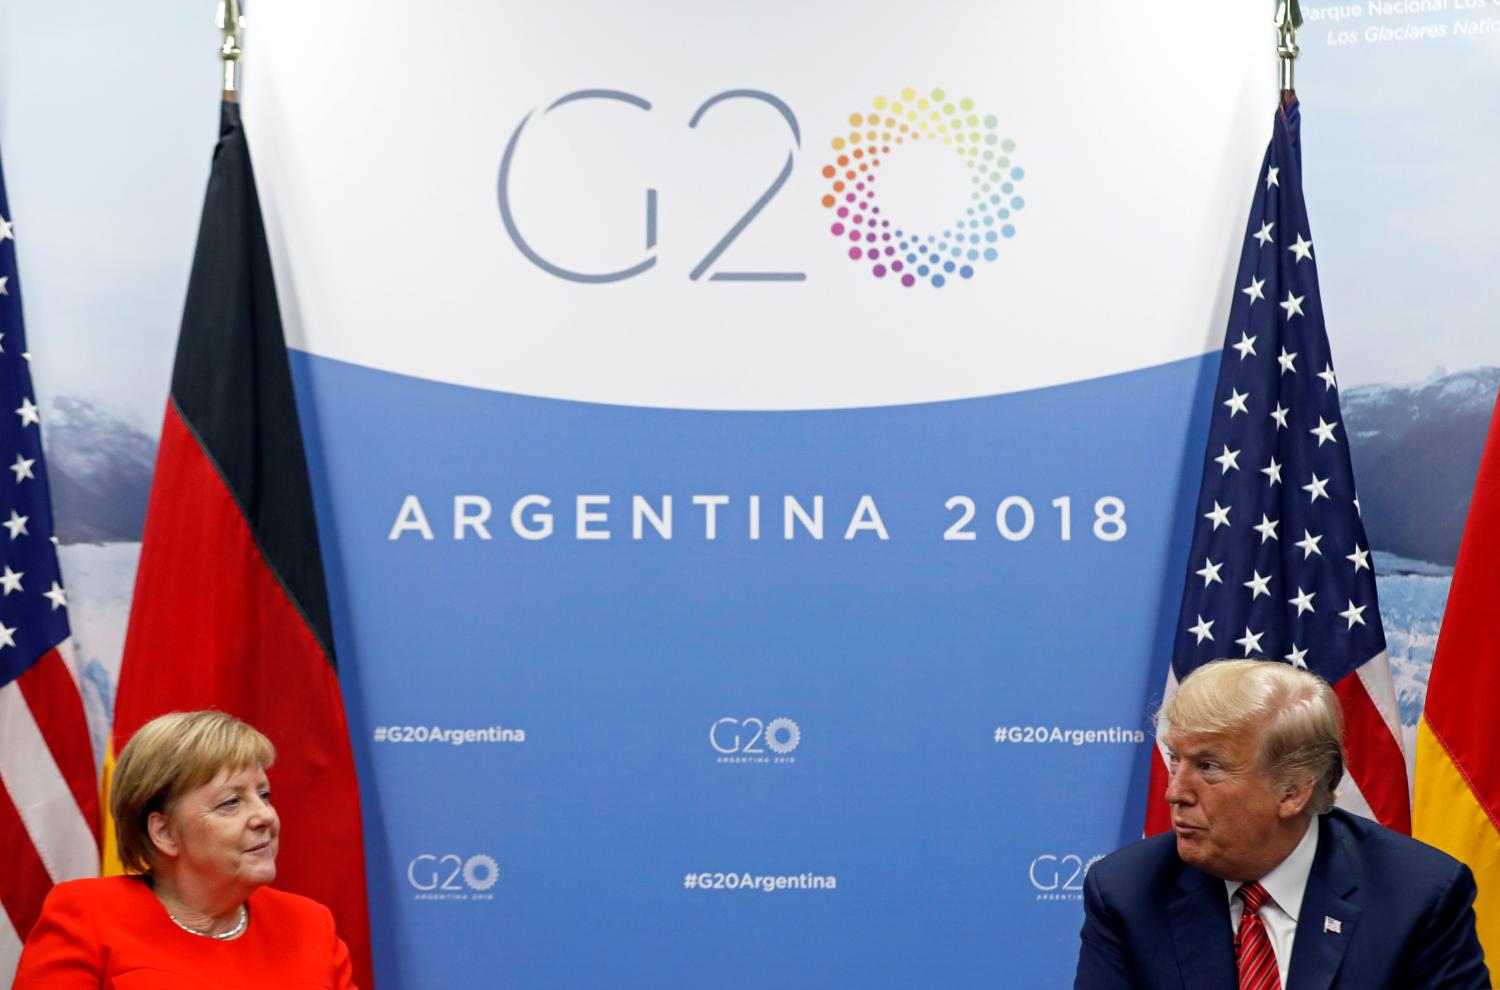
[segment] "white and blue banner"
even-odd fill
[[[854,5],[647,9],[598,4],[566,12],[493,8],[443,22],[393,19],[391,58],[327,53],[321,14],[302,8],[262,13],[246,111],[277,258],[325,537],[349,701],[367,787],[372,904],[381,964],[402,985],[1057,986],[1072,968],[1085,868],[1141,828],[1149,695],[1163,681],[1212,384],[1244,214],[1276,97],[1265,46],[1249,13],[1196,12],[1198,35],[1228,42],[1184,51],[1192,90],[1153,97],[1155,28],[1130,9],[995,10],[942,4],[896,19]]]
[[[1277,99],[1270,4],[1185,5],[1160,14],[1121,4],[437,4],[345,8],[264,0],[249,11],[243,101],[298,389],[364,804],[376,971],[383,987],[1058,987],[1072,980],[1086,868],[1142,829],[1154,698],[1165,680],[1241,236]],[[1496,113],[1495,32],[1454,28],[1484,13],[1403,11],[1310,6],[1303,39],[1305,181],[1348,433],[1375,558],[1404,722],[1415,723],[1473,470],[1500,359],[1491,324],[1494,201],[1465,185],[1497,150],[1473,121]],[[60,524],[96,723],[107,716],[138,522],[106,515],[88,439],[118,428],[136,474],[160,407],[181,290],[165,280],[160,357],[134,393],[115,383],[113,337],[78,333],[76,390],[54,386]],[[1375,87],[1393,64],[1432,66],[1490,102],[1453,100],[1445,174],[1422,174],[1428,125]],[[214,127],[208,72],[200,132],[182,143],[182,196],[160,227],[122,219],[130,237],[162,237],[155,268],[188,252]],[[15,138],[50,133],[13,95],[0,108],[16,210],[45,201],[46,171]],[[47,280],[44,245],[26,257],[33,337],[74,324],[74,297]],[[163,93],[211,60],[212,34],[175,28],[172,43],[207,41],[158,65]],[[1451,452],[1414,485],[1410,450]],[[1385,38],[1410,22],[1445,34]],[[33,226],[63,232],[62,207]]]

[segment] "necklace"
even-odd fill
[[[228,931],[218,934],[212,934],[198,930],[189,926],[176,917],[172,912],[168,911],[169,918],[183,930],[198,936],[218,940],[227,940],[235,938],[244,932],[248,923],[248,909],[242,904],[240,910],[240,917],[235,927]]]

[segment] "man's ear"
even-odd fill
[[[167,857],[176,857],[180,851],[180,846],[169,816],[163,812],[157,811],[150,814],[147,821],[147,831],[152,843],[160,854]]]
[[[1303,813],[1309,804],[1313,791],[1317,784],[1317,779],[1310,778],[1291,786],[1287,787],[1283,792],[1278,808],[1278,814],[1280,818],[1285,819],[1295,818]]]

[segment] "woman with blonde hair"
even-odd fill
[[[327,908],[307,898],[272,889],[281,830],[266,774],[276,755],[270,740],[248,724],[217,710],[166,714],[141,727],[122,751],[113,776],[110,803],[121,861],[132,875],[71,881],[52,888],[23,951],[12,990],[70,990],[74,988],[236,988],[297,986],[353,989],[349,955]]]

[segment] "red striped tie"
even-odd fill
[[[1260,909],[1270,898],[1259,882],[1243,884],[1236,893],[1244,902],[1244,909],[1235,941],[1236,958],[1239,977],[1239,990],[1280,990],[1281,986],[1276,958],[1268,933],[1259,914]]]

